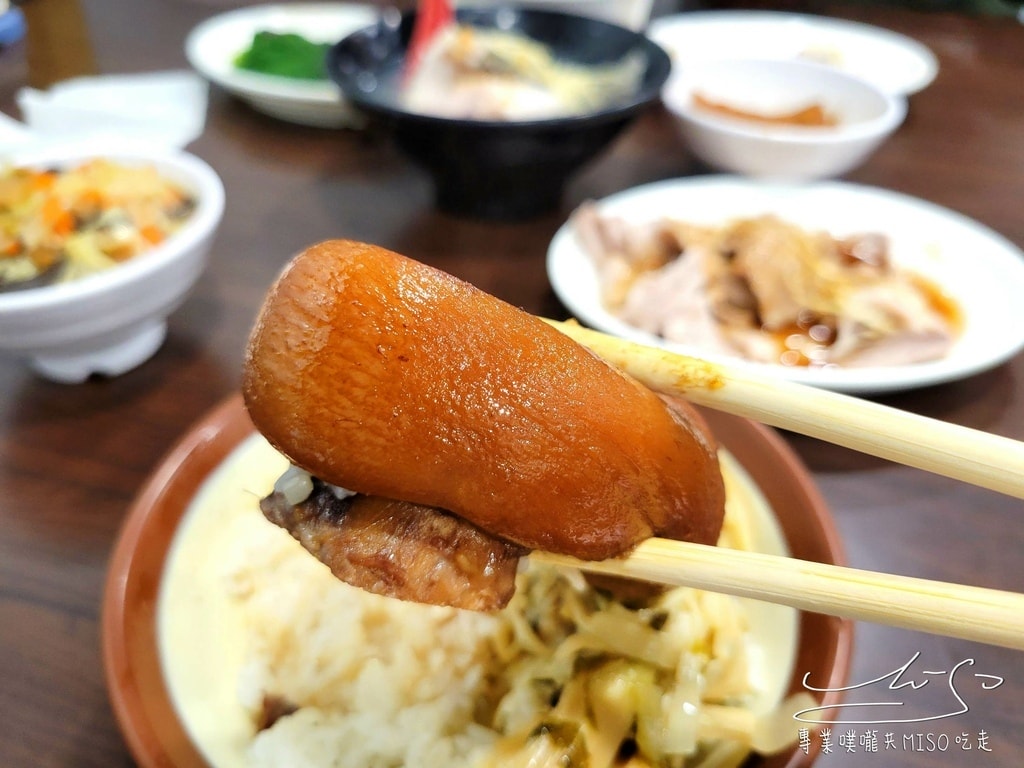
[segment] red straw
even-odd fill
[[[453,22],[454,18],[454,12],[449,0],[419,0],[413,30],[404,65],[404,78],[408,78],[419,64],[420,60],[438,32]]]

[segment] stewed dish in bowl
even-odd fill
[[[224,208],[224,188],[215,171],[199,158],[187,152],[146,145],[97,140],[84,142],[28,147],[6,158],[0,203],[0,223],[3,254],[0,258],[0,351],[26,359],[39,374],[60,382],[79,382],[94,374],[118,375],[144,362],[162,345],[168,316],[180,305],[203,272]]]

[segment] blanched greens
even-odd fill
[[[249,47],[237,56],[234,62],[238,68],[259,73],[304,80],[318,80],[327,78],[325,59],[330,44],[313,42],[296,33],[280,33],[268,31],[260,31],[255,34]]]

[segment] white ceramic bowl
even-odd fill
[[[60,168],[72,166],[92,157],[103,157],[122,164],[149,165],[196,196],[197,207],[185,226],[153,249],[111,269],[70,282],[0,294],[0,353],[25,357],[39,374],[52,380],[69,383],[81,382],[93,374],[113,376],[126,372],[153,356],[165,338],[167,318],[183,301],[203,271],[224,207],[224,190],[221,180],[207,164],[191,154],[173,150],[125,147],[109,142],[93,142],[84,144],[42,147],[22,151],[6,159],[20,166]]]
[[[674,116],[693,153],[713,168],[752,177],[786,181],[800,181],[840,176],[862,164],[903,121],[906,114],[906,98],[886,92],[877,86],[834,68],[805,61],[736,59],[698,62],[677,68],[663,90],[663,102]],[[831,127],[806,127],[761,123],[751,120],[724,116],[693,105],[693,93],[743,111],[764,115],[777,114],[818,103],[839,122]]]

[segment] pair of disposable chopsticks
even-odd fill
[[[683,397],[692,402],[1024,499],[1024,443],[936,420],[845,395],[754,374],[742,368],[712,363],[613,337],[570,322],[547,322],[654,390]],[[641,544],[626,558],[595,562],[541,553],[530,556],[591,571],[760,599],[818,613],[868,621],[1024,650],[1024,595],[1002,591],[868,571],[789,558],[653,538]]]

